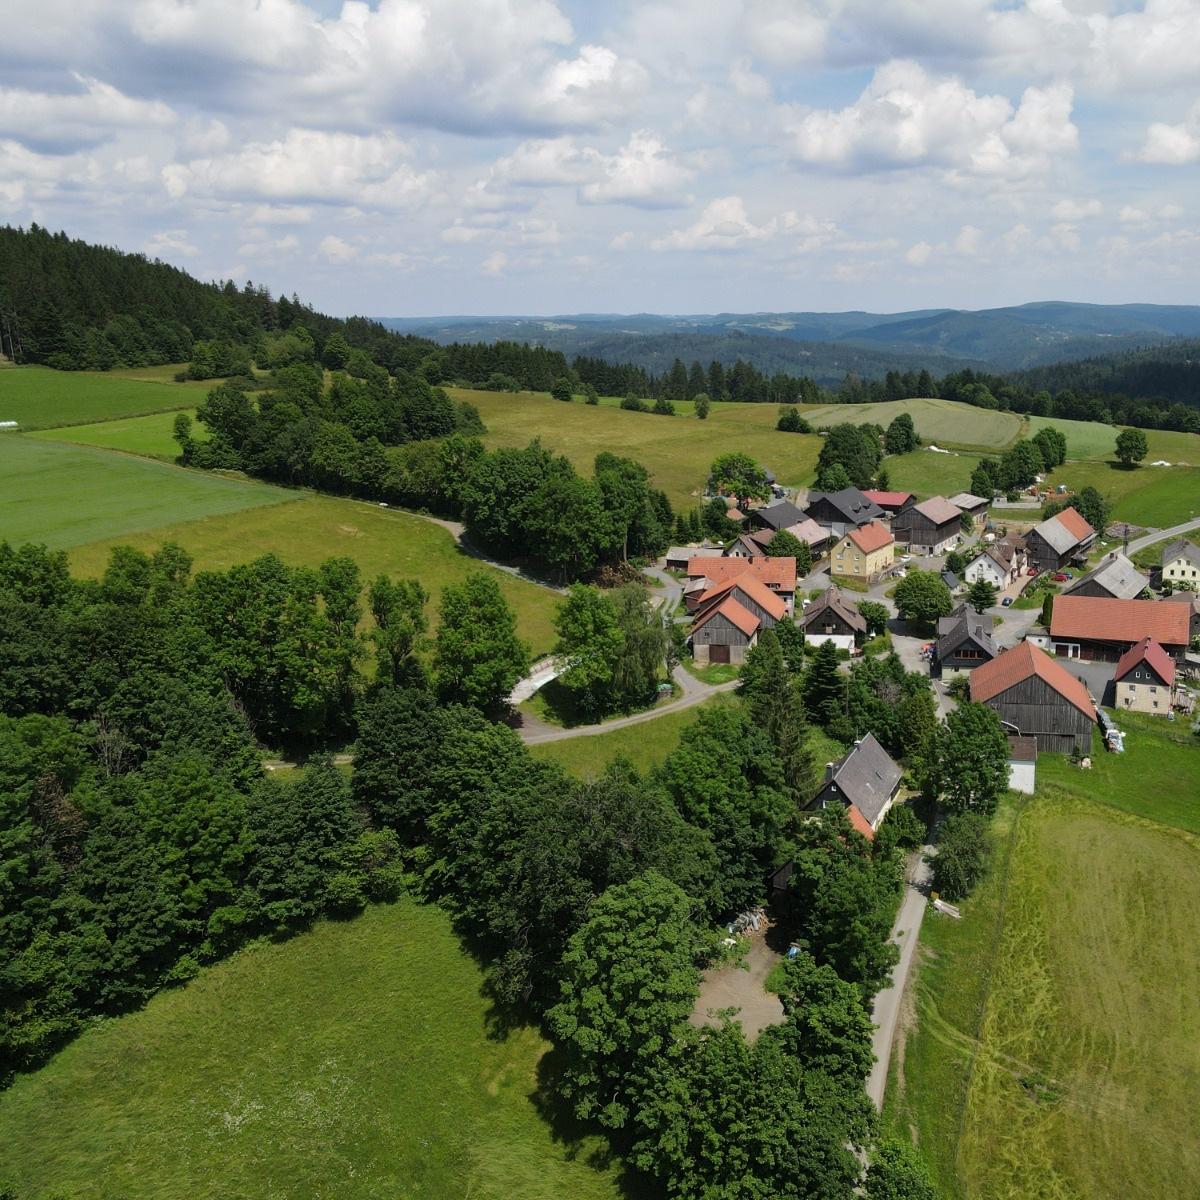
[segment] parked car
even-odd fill
[[[903,554],[899,556],[899,561],[905,563],[909,562],[913,559],[911,554]]]
[[[1014,598],[1010,596],[1006,597],[1002,600],[1002,606],[1007,607],[1011,606],[1014,602]]]
[[[1059,571],[1053,575],[1053,580],[1060,583],[1069,581],[1070,577],[1067,573]]]

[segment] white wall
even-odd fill
[[[1034,793],[1036,785],[1036,765],[1031,763],[1009,761],[1009,788],[1023,793],[1030,794]]]

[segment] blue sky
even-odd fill
[[[1200,260],[1200,0],[1108,4],[1078,0],[726,0],[589,4],[534,0],[0,0],[0,221],[41,224],[161,257],[206,278],[255,279],[339,313],[393,315],[599,311],[688,312],[997,305],[1039,299],[1196,302]]]

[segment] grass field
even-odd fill
[[[419,578],[434,598],[430,608],[431,623],[436,619],[437,598],[446,583],[460,582],[471,569],[492,571],[517,615],[519,633],[540,653],[549,649],[555,638],[551,620],[558,597],[546,589],[476,560],[458,548],[449,532],[433,523],[406,513],[344,499],[272,489],[290,502],[250,513],[233,513],[171,523],[161,522],[134,535],[126,534],[78,546],[70,553],[73,570],[95,575],[104,568],[111,546],[126,543],[151,552],[166,541],[177,541],[195,558],[195,569],[225,568],[273,551],[290,564],[314,565],[331,556],[346,555],[358,562],[365,584],[381,572],[394,577]],[[94,451],[106,458],[125,459]],[[189,479],[192,474],[176,471]]]
[[[904,455],[889,456],[884,461],[889,477],[889,485],[892,489],[911,491],[922,497],[937,495],[949,496],[969,489],[971,475],[979,463],[981,456],[960,451],[946,454],[935,453],[926,449],[919,449]]]
[[[1200,901],[1200,787],[1200,760],[1185,727],[1124,712],[1117,719],[1128,732],[1125,755],[1095,754],[1089,773],[1054,755],[1039,757],[1039,795],[1031,801],[1003,804],[992,829],[998,850],[991,875],[964,905],[961,923],[930,916],[923,925],[916,991],[917,1026],[894,1057],[884,1122],[905,1136],[914,1130],[934,1168],[943,1195],[968,1200],[1024,1200],[1119,1196],[1133,1200],[1200,1194],[1200,1153],[1193,1122],[1195,1081],[1200,1073],[1200,956],[1194,935],[1194,913]]]
[[[23,430],[92,422],[195,406],[197,398],[194,386],[163,382],[155,378],[135,378],[125,375],[57,371],[41,367],[21,367],[5,370],[0,377],[0,420],[17,420]],[[147,368],[146,371],[164,371],[168,368]]]
[[[1200,468],[1157,468],[1146,466],[1128,470],[1107,462],[1068,462],[1055,471],[1053,479],[1076,491],[1092,485],[1111,503],[1114,517],[1147,527],[1165,528],[1200,515]]]
[[[32,432],[29,436],[42,439],[68,442],[118,450],[166,461],[174,461],[180,448],[171,435],[175,413],[171,412],[113,419],[96,423],[58,427]],[[205,441],[208,433],[204,426],[194,423],[192,427],[192,438]]]
[[[698,421],[690,413],[691,405],[678,405],[679,413],[671,418],[621,410],[612,404],[588,406],[577,400],[567,405],[541,393],[509,393],[451,390],[452,396],[475,403],[489,431],[483,440],[490,447],[523,447],[537,436],[546,447],[566,456],[583,473],[590,475],[596,454],[605,450],[637,459],[650,471],[656,486],[664,490],[677,510],[693,508],[699,501],[712,459],[727,451],[743,451],[772,468],[781,484],[800,487],[814,477],[821,440],[814,435],[780,433],[774,428],[778,415],[777,406],[766,404],[714,404],[708,420]]]
[[[925,442],[950,447],[962,446],[996,452],[1016,439],[1021,430],[1021,419],[1017,414],[983,409],[947,400],[928,398],[927,397],[859,405],[827,405],[805,411],[804,416],[814,427],[850,421],[856,424],[875,423],[885,428],[901,413],[909,414],[919,435]]]
[[[13,435],[0,435],[0,535],[11,542],[40,541],[53,548],[67,548],[102,537],[120,541],[170,523],[238,513],[291,500],[295,494],[272,486],[182,470],[146,459],[84,447]]]
[[[178,990],[159,995],[141,1012],[101,1024],[72,1043],[47,1066],[0,1095],[0,1140],[4,1172],[24,1199],[68,1194],[75,1200],[128,1197],[150,1200],[301,1197],[316,1200],[460,1199],[613,1200],[623,1194],[615,1174],[589,1165],[598,1144],[558,1141],[535,1105],[538,1064],[548,1047],[530,1028],[499,1034],[491,1027],[478,969],[460,948],[443,913],[405,901],[370,909],[351,923],[325,923],[287,943],[251,947]]]

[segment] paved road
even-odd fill
[[[1127,553],[1131,555],[1158,542],[1183,535],[1196,529],[1200,528],[1200,516],[1188,521],[1166,529],[1151,532],[1129,542]]]
[[[681,582],[664,569],[656,566],[647,566],[641,569],[643,574],[663,584],[663,589],[651,592],[655,602],[667,613],[674,613],[681,601],[683,592]]]
[[[910,859],[904,897],[893,927],[890,940],[900,948],[900,957],[888,986],[875,995],[872,1017],[875,1028],[872,1045],[875,1061],[867,1081],[867,1093],[878,1109],[882,1108],[893,1044],[899,1020],[902,998],[910,976],[921,924],[928,904],[927,889],[931,874],[925,855],[932,853],[932,847],[926,846]]]

